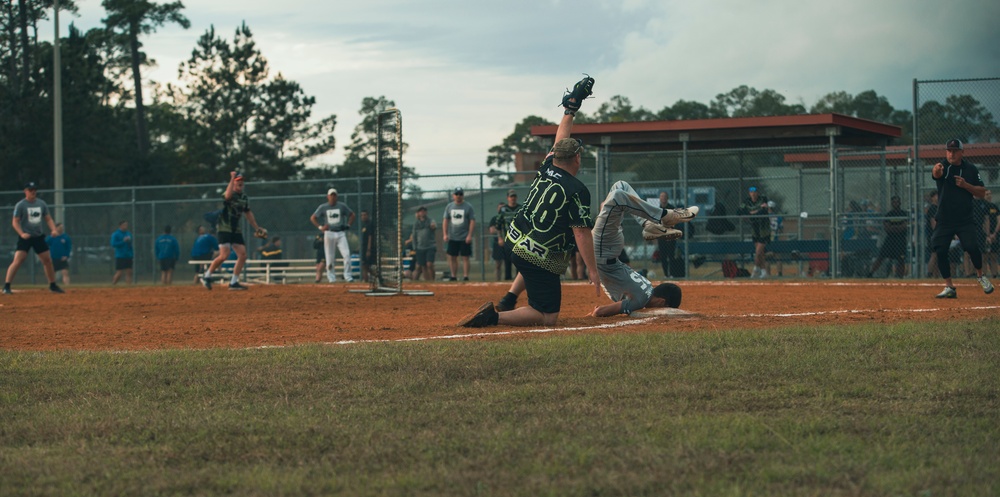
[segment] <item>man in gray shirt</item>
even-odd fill
[[[349,245],[347,234],[355,219],[355,213],[345,204],[338,201],[338,191],[334,188],[329,188],[327,195],[327,202],[318,206],[315,212],[311,215],[310,220],[319,230],[324,232],[324,245],[326,258],[328,282],[332,283],[336,281],[335,264],[335,255],[339,250],[344,262],[343,274],[345,281],[349,282],[353,281]]]
[[[50,214],[46,203],[37,197],[37,185],[33,182],[28,182],[24,187],[25,198],[16,204],[13,213],[12,225],[18,237],[14,259],[8,268],[4,285],[2,290],[3,294],[12,294],[11,283],[20,267],[27,258],[29,250],[34,250],[44,269],[45,274],[49,282],[49,290],[54,293],[65,293],[56,283],[55,273],[49,249],[45,239],[44,225],[47,225],[53,238],[59,235],[56,225]]]
[[[416,212],[416,219],[409,240],[415,252],[413,266],[413,279],[418,280],[423,272],[424,279],[429,281],[434,280],[435,276],[434,264],[436,252],[435,232],[437,227],[436,223],[427,217],[427,208],[421,205]]]
[[[474,209],[464,202],[464,189],[456,188],[453,193],[453,201],[446,206],[443,219],[443,240],[446,246],[450,273],[449,281],[455,281],[458,268],[458,257],[461,256],[463,261],[463,281],[469,281],[470,263],[470,257],[472,253],[472,237],[475,226]]]

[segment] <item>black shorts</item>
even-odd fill
[[[467,243],[463,240],[459,241],[453,240],[449,240],[447,245],[446,252],[448,256],[463,256],[468,257],[472,255],[472,243]]]
[[[115,258],[115,270],[124,270],[133,268],[133,258]]]
[[[505,260],[505,252],[502,246],[495,241],[492,246],[492,250],[491,257],[494,261],[501,261]]]
[[[18,237],[16,247],[16,251],[28,251],[33,249],[37,255],[50,251],[44,236],[34,236],[27,239]]]
[[[177,259],[175,258],[168,258],[164,259],[159,259],[161,271],[170,271],[174,270],[176,265]]]
[[[372,253],[368,255],[362,254],[360,256],[360,263],[364,265],[368,265],[369,266],[375,263],[375,258],[374,253]]]
[[[316,262],[317,264],[324,263],[325,261],[325,248],[321,247],[317,249],[316,254]]]
[[[65,270],[68,269],[68,260],[64,260],[60,259],[59,260],[53,259],[53,267],[55,271]]]
[[[239,245],[246,245],[242,233],[237,233],[219,232],[218,235],[219,243],[220,245],[224,244]]]
[[[435,259],[436,253],[436,247],[433,247],[425,249],[419,249],[415,251],[414,261],[416,265],[420,266],[425,265],[428,263],[433,263]]]
[[[751,237],[754,244],[758,243],[769,244],[772,239],[771,234],[756,234]]]
[[[512,263],[523,276],[528,299],[529,306],[542,313],[548,314],[560,312],[561,304],[561,287],[560,276],[544,269],[522,258],[516,254],[511,254]]]
[[[878,256],[885,259],[889,259],[904,260],[906,255],[906,238],[886,238],[881,247]]]
[[[978,251],[980,248],[977,238],[977,230],[974,224],[954,225],[947,225],[939,223],[934,232],[932,239],[932,246],[935,252],[947,251],[955,235],[957,235],[964,251]]]

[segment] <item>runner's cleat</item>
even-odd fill
[[[977,280],[983,289],[985,294],[990,294],[994,291],[994,287],[984,274],[983,276],[977,278]]]
[[[957,298],[957,293],[955,288],[946,286],[944,290],[940,293],[936,295],[936,298],[944,298],[953,299]]]
[[[699,207],[695,206],[687,208],[669,209],[665,209],[664,214],[659,223],[666,227],[671,227],[679,223],[692,220],[699,213]]]
[[[201,276],[201,281],[204,287],[209,290],[212,290],[212,282],[210,277],[206,278],[207,277]]]
[[[243,285],[242,285],[238,282],[234,283],[230,283],[229,286],[229,290],[240,290],[240,291],[249,289],[247,287]]]
[[[650,241],[662,238],[666,240],[675,240],[680,238],[683,236],[683,232],[672,228],[663,226],[654,222],[648,222],[644,224],[642,235],[645,240]]]
[[[62,294],[66,292],[60,288],[56,283],[50,283],[50,284],[49,288],[52,293],[57,293]]]

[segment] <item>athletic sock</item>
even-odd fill
[[[231,279],[230,284],[237,284],[238,282],[238,277],[234,275]]]

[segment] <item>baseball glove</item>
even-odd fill
[[[255,238],[266,239],[268,238],[268,233],[267,229],[262,227],[258,227],[254,233]]]
[[[575,114],[580,108],[583,100],[589,97],[592,93],[593,87],[595,80],[588,75],[575,84],[572,91],[567,92],[567,94],[563,96],[561,105],[565,108],[567,114]]]

